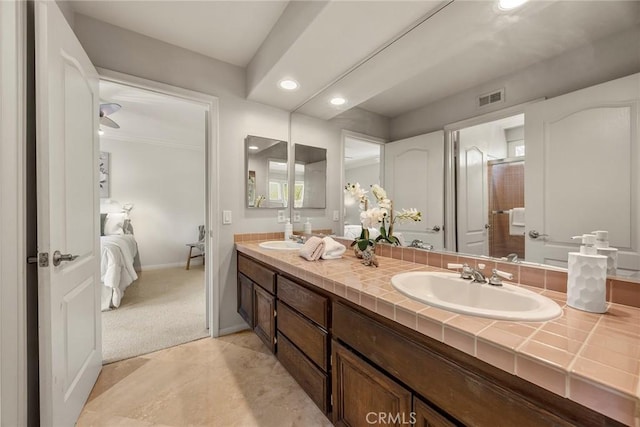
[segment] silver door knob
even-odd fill
[[[485,224],[484,227],[486,229],[488,229],[492,226],[489,224]]]
[[[549,235],[545,234],[541,234],[535,230],[530,230],[528,234],[530,238],[535,239],[536,239],[540,237],[546,237]]]
[[[77,256],[79,255],[66,254],[62,254],[60,251],[56,250],[53,255],[53,264],[54,266],[58,266],[63,261],[72,261],[79,257]]]
[[[440,226],[436,225],[431,228],[432,229],[427,229],[426,232],[429,233],[436,233],[440,232],[441,228]]]

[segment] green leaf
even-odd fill
[[[394,236],[389,236],[387,240],[391,243],[397,245],[401,244],[400,243],[398,238]]]
[[[381,237],[382,235],[385,240],[387,237],[386,229],[385,228],[383,224],[380,228],[380,231]]]
[[[359,241],[358,242],[358,248],[362,251],[366,250],[366,249],[370,242],[368,241],[370,240],[361,240]]]
[[[370,234],[368,228],[366,228],[362,227],[362,238],[368,240],[369,240],[370,236]]]

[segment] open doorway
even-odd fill
[[[177,97],[111,81],[101,81],[100,176],[102,318],[103,362],[108,363],[180,344],[210,335],[207,324],[205,225],[206,211],[206,106]]]
[[[524,166],[525,162],[524,113],[463,128],[457,130],[456,176],[457,220],[457,247],[459,252],[477,255],[483,255],[513,260],[524,258],[524,217],[525,213],[524,198]]]

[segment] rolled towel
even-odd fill
[[[322,255],[322,259],[336,259],[341,258],[345,251],[346,251],[346,247],[332,238],[328,236],[322,239],[324,243],[324,250]]]
[[[304,258],[310,261],[315,261],[319,259],[322,255],[324,248],[325,243],[321,238],[314,236],[310,237],[299,251],[299,255]]]

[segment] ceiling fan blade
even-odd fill
[[[109,118],[105,116],[101,116],[103,117],[100,117],[100,123],[105,126],[113,128],[120,128],[120,127],[116,122]]]
[[[101,116],[107,116],[116,112],[120,109],[121,109],[121,105],[116,103],[103,103],[105,104],[100,104],[100,110]]]

